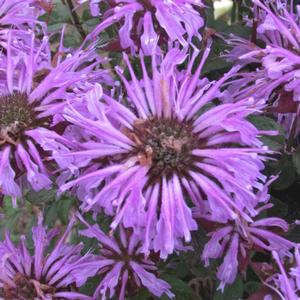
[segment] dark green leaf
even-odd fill
[[[235,281],[232,285],[227,285],[225,288],[223,294],[221,291],[217,291],[214,296],[214,299],[212,300],[238,300],[242,299],[243,293],[243,283],[240,277],[237,277]]]

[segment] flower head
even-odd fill
[[[141,47],[146,55],[151,55],[159,39],[163,43],[179,41],[181,45],[186,46],[191,42],[193,36],[200,37],[199,29],[205,24],[201,16],[198,9],[204,6],[201,0],[171,0],[167,1],[163,0],[114,0],[112,1],[107,1],[110,7],[104,15],[103,21],[99,24],[91,34],[90,37],[95,37],[101,32],[109,26],[120,21],[122,25],[119,31],[120,44],[123,49],[130,48],[133,53]]]
[[[36,42],[32,33],[31,44],[32,51],[26,52],[17,51],[9,46],[14,42],[9,34],[7,55],[2,54],[0,62],[1,66],[0,71],[1,75],[0,116],[0,185],[2,194],[11,196],[14,200],[22,195],[22,189],[29,184],[34,191],[50,187],[51,183],[50,177],[52,169],[47,168],[46,163],[48,155],[46,151],[56,151],[60,144],[55,140],[63,140],[62,134],[67,124],[59,125],[64,120],[60,116],[64,106],[70,101],[76,99],[79,90],[87,88],[90,81],[101,78],[102,71],[93,71],[93,67],[99,64],[99,59],[91,50],[83,51],[78,51],[64,58],[57,56],[56,66],[52,65],[51,57],[48,51],[48,41],[46,37],[34,52]],[[48,52],[48,56],[43,55]],[[89,64],[92,59],[93,63]]]
[[[88,300],[91,298],[73,290],[72,286],[81,287],[90,276],[94,276],[97,270],[94,266],[95,262],[94,258],[91,254],[81,255],[83,244],[73,245],[67,245],[66,240],[72,228],[75,219],[72,220],[65,232],[56,243],[52,251],[49,251],[49,244],[58,233],[58,231],[54,229],[47,232],[45,227],[42,224],[42,219],[40,216],[37,227],[33,228],[32,232],[34,245],[34,253],[32,256],[29,250],[26,246],[26,241],[25,236],[22,236],[19,245],[15,246],[12,242],[8,231],[6,234],[5,240],[0,243],[0,296],[6,299],[15,299],[22,300],[35,299],[39,300],[56,299]]]
[[[233,82],[235,92],[234,93],[237,98],[241,95],[249,94],[258,99],[265,99],[270,106],[269,111],[277,114],[281,123],[289,130],[294,119],[298,112],[298,104],[300,100],[300,90],[299,86],[300,78],[300,71],[299,67],[300,57],[300,32],[299,9],[293,9],[292,3],[290,9],[288,6],[288,1],[269,1],[253,0],[254,6],[253,11],[255,16],[253,20],[247,23],[253,28],[252,42],[235,37],[229,41],[235,47],[227,56],[230,60],[245,64],[255,63],[257,67],[256,71],[241,74],[242,78]]]
[[[156,277],[155,273],[157,269],[153,261],[148,258],[145,258],[142,252],[142,246],[138,237],[125,229],[121,226],[118,231],[119,235],[112,236],[108,236],[102,231],[98,225],[90,225],[79,215],[80,220],[86,225],[87,229],[82,230],[81,234],[88,237],[98,239],[100,246],[100,252],[98,257],[95,261],[95,267],[99,268],[98,272],[103,277],[94,294],[95,298],[104,300],[112,297],[117,294],[119,300],[124,300],[126,295],[136,292],[142,286],[146,287],[153,295],[160,297],[165,294],[172,299],[174,295],[170,292],[170,285],[163,280]]]
[[[207,78],[199,79],[201,70],[210,48],[205,51],[199,67],[193,75],[191,71],[197,54],[193,55],[185,72],[179,72],[176,67],[186,60],[186,53],[175,48],[168,53],[165,58],[158,62],[159,57],[152,56],[152,75],[146,72],[143,56],[140,61],[143,72],[141,81],[137,78],[126,54],[124,57],[131,75],[131,82],[125,78],[120,67],[117,71],[126,89],[123,101],[117,101],[102,92],[100,86],[87,96],[86,103],[82,108],[73,106],[65,111],[65,118],[84,131],[87,139],[82,145],[82,150],[69,154],[81,162],[81,175],[61,187],[62,191],[76,187],[78,197],[82,200],[84,209],[98,211],[103,207],[106,214],[115,215],[111,226],[114,230],[121,222],[126,227],[133,227],[136,233],[141,232],[144,243],[144,251],[151,249],[161,252],[161,257],[165,258],[176,249],[182,249],[182,238],[188,243],[191,239],[190,231],[198,229],[188,205],[200,205],[206,213],[216,220],[226,221],[237,218],[239,213],[244,214],[244,209],[255,215],[256,198],[252,187],[260,189],[265,177],[260,173],[267,150],[258,138],[261,132],[245,119],[253,111],[247,99],[233,104],[214,106],[212,101],[220,95],[220,87],[237,69],[232,70],[217,82],[209,82]]]
[[[282,219],[274,217],[264,218],[259,218],[254,221],[246,221],[241,215],[233,221],[226,224],[218,224],[217,229],[210,233],[211,238],[204,248],[202,255],[202,260],[204,260],[206,265],[209,265],[209,260],[224,257],[223,262],[220,266],[217,273],[217,278],[221,281],[219,289],[223,290],[226,284],[232,284],[236,278],[240,262],[247,259],[252,250],[272,252],[277,251],[281,257],[290,256],[290,249],[294,247],[294,243],[282,237],[273,231],[277,229],[284,232],[288,231],[288,224]],[[257,194],[257,203],[267,202],[268,198],[267,190],[269,185],[275,178],[268,182],[263,191]],[[273,206],[269,204],[261,205],[260,203],[256,209],[259,212]],[[195,216],[201,218],[201,214],[196,213]]]

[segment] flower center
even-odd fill
[[[180,122],[175,119],[163,119],[154,118],[146,120],[139,120],[135,122],[134,129],[131,133],[131,138],[135,141],[137,150],[137,155],[141,164],[150,166],[149,176],[153,179],[159,175],[169,176],[175,173],[181,175],[191,168],[193,160],[192,150],[199,147],[200,142],[197,136],[192,131],[192,125],[187,122]]]
[[[28,300],[32,300],[37,299],[37,298],[48,294],[53,295],[55,292],[55,288],[52,287],[30,279],[20,273],[17,273],[14,278],[15,287],[11,287],[7,285],[4,285],[3,291],[4,290],[3,296],[4,294],[4,299],[13,299]]]
[[[17,92],[17,93],[10,95],[0,97],[0,145],[5,144],[11,144],[15,145],[18,144],[21,138],[24,131],[30,127],[31,127],[35,120],[35,113],[32,106],[28,103],[28,99],[26,94],[21,93]]]

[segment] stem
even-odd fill
[[[294,139],[298,124],[298,120],[299,116],[298,110],[297,108],[297,113],[293,121],[290,132],[287,142],[287,152],[289,152],[291,151],[294,144]]]
[[[72,2],[72,0],[66,0],[67,5],[70,11],[73,25],[74,25],[84,41],[85,37],[86,39],[86,34],[83,28],[78,15],[77,14],[74,8],[74,6]]]

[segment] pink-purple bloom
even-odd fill
[[[241,94],[249,94],[253,97],[259,99],[265,99],[271,108],[268,111],[277,113],[280,122],[290,131],[293,120],[297,117],[300,98],[300,70],[299,66],[300,58],[299,54],[300,46],[300,35],[299,8],[293,8],[293,4],[286,1],[269,1],[253,0],[254,5],[253,10],[254,16],[254,20],[248,20],[248,24],[253,30],[251,42],[240,38],[234,37],[230,41],[234,49],[226,56],[231,60],[245,65],[252,63],[259,64],[258,68],[254,71],[241,73],[242,78],[233,82],[233,93],[237,97]]]
[[[89,36],[94,38],[106,28],[114,24],[121,23],[119,31],[119,38],[120,44],[123,49],[129,48],[134,54],[141,47],[146,55],[151,55],[159,39],[163,45],[169,42],[179,41],[179,43],[185,47],[191,43],[193,37],[202,38],[199,31],[205,22],[200,14],[199,8],[204,7],[202,0],[113,0],[111,1],[104,1],[111,7],[103,14],[103,19]],[[95,7],[92,7],[92,11],[96,13]]]
[[[233,221],[223,224],[219,224],[217,229],[209,233],[211,239],[206,244],[202,253],[202,259],[208,267],[210,259],[217,259],[223,257],[223,262],[219,267],[217,273],[217,277],[220,281],[219,289],[223,290],[226,284],[232,284],[235,280],[237,275],[240,262],[246,261],[252,250],[270,252],[277,251],[281,257],[286,257],[290,256],[290,249],[294,247],[294,243],[277,234],[276,231],[288,232],[288,223],[282,219],[275,217],[271,217],[259,218],[254,221],[245,220],[241,215]],[[273,205],[264,203],[269,200],[268,189],[269,185],[275,178],[268,182],[263,190],[257,194],[257,201],[258,205],[256,209],[259,214]],[[194,216],[201,218],[201,213],[196,211]]]
[[[53,250],[49,251],[50,245],[54,238],[59,234],[59,230],[54,229],[47,231],[42,223],[43,219],[39,217],[38,225],[32,229],[32,236],[34,244],[34,254],[31,254],[29,249],[27,248],[25,236],[21,236],[20,241],[18,245],[14,245],[7,231],[4,241],[0,242],[0,296],[6,299],[13,299],[24,300],[33,299],[40,300],[61,299],[84,300],[91,300],[91,298],[76,291],[73,287],[79,288],[86,282],[89,277],[94,276],[96,272],[94,255],[88,254],[82,255],[83,244],[71,245],[66,242],[74,223],[74,219],[70,221],[68,227],[62,236],[55,243]]]
[[[257,129],[245,118],[254,111],[248,98],[236,103],[214,106],[212,101],[222,94],[220,90],[223,83],[238,70],[233,69],[219,80],[210,82],[207,78],[198,79],[209,50],[208,46],[195,73],[191,73],[197,53],[190,58],[186,71],[180,72],[176,67],[187,60],[186,52],[174,48],[164,57],[152,55],[152,74],[146,70],[143,55],[140,60],[143,75],[141,79],[137,78],[127,57],[124,53],[124,60],[127,64],[131,77],[129,82],[120,68],[116,69],[122,81],[126,91],[123,98],[118,101],[102,92],[101,86],[96,86],[94,92],[87,95],[85,105],[68,107],[65,113],[65,118],[85,132],[86,141],[81,144],[83,150],[64,155],[76,159],[81,170],[81,174],[60,188],[64,191],[73,188],[83,202],[82,209],[100,212],[103,208],[105,213],[115,216],[110,228],[115,229],[121,222],[126,228],[131,227],[142,236],[144,253],[154,248],[164,259],[176,249],[182,249],[184,241],[191,242],[191,231],[196,230],[197,225],[192,216],[190,205],[198,205],[207,217],[224,222],[238,218],[239,213],[246,216],[255,214],[256,197],[252,188],[261,189],[265,178],[261,171],[264,167],[263,162],[269,152],[259,139],[260,134],[265,134]]]
[[[80,215],[79,218],[87,228],[79,232],[86,237],[98,239],[99,245],[99,255],[96,257],[94,266],[99,269],[98,274],[101,274],[101,281],[95,291],[94,298],[103,300],[110,299],[116,294],[119,300],[125,300],[125,295],[136,293],[142,286],[146,287],[150,293],[160,298],[164,294],[171,298],[174,296],[170,289],[170,285],[165,281],[156,277],[157,268],[151,259],[145,257],[142,251],[142,245],[138,236],[120,226],[118,232],[115,232],[114,236],[109,236],[104,233],[97,224],[93,225],[88,224]]]
[[[30,51],[23,52],[11,47],[14,38],[9,34],[8,41],[7,54],[2,53],[0,59],[0,83],[1,87],[0,106],[0,178],[1,194],[11,196],[14,202],[18,197],[22,197],[23,191],[29,186],[36,191],[50,187],[52,183],[51,178],[54,166],[47,166],[49,151],[53,152],[59,148],[59,143],[54,139],[64,139],[60,136],[66,125],[59,126],[63,120],[60,115],[67,102],[76,98],[79,90],[83,90],[88,85],[90,80],[102,78],[103,70],[93,72],[94,67],[99,64],[99,59],[92,49],[84,51],[77,51],[64,57],[57,55],[56,67],[52,65],[48,39],[44,38],[41,43],[36,41],[34,34],[31,34]]]

